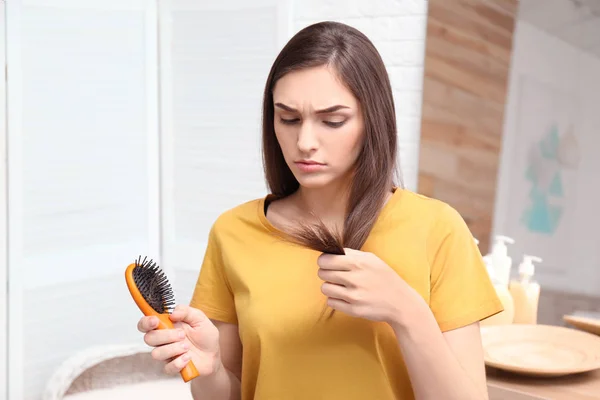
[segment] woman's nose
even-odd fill
[[[318,148],[318,142],[317,133],[312,123],[310,122],[304,122],[301,127],[298,134],[297,145],[299,150],[304,153],[310,153]]]

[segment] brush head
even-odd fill
[[[159,314],[172,313],[175,305],[175,297],[171,286],[166,276],[162,270],[155,262],[150,259],[138,257],[132,272],[133,280],[140,293],[149,306]]]

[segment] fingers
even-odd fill
[[[206,315],[200,310],[196,308],[185,305],[178,305],[170,316],[171,321],[176,322],[185,322],[193,328],[195,328],[201,325],[210,321]]]
[[[143,332],[141,333],[146,333],[158,327],[158,318],[151,316],[146,316],[141,318],[138,322],[137,327],[138,331]]]
[[[365,253],[365,252],[358,250],[350,248],[344,248],[344,251],[346,255],[351,256],[357,256],[364,255]]]
[[[318,266],[322,269],[328,270],[347,271],[352,270],[352,264],[350,263],[351,259],[345,255],[322,254],[318,257],[317,262]]]
[[[350,283],[349,277],[347,271],[338,271],[322,269],[320,268],[318,271],[319,278],[326,282],[333,283],[338,285],[342,285],[348,287],[353,287],[352,281]]]
[[[190,361],[190,357],[189,353],[184,353],[165,365],[164,369],[167,374],[172,375],[179,373],[188,363]]]
[[[350,301],[350,291],[343,286],[326,282],[322,284],[321,290],[323,294],[329,298],[342,300],[346,302]]]
[[[165,361],[170,360],[181,355],[185,353],[189,350],[189,344],[185,341],[180,341],[168,344],[157,347],[152,350],[151,354],[154,359],[158,361]]]
[[[340,299],[328,298],[327,301],[327,305],[331,308],[352,316],[354,316],[355,315],[353,306],[349,303],[345,301]]]
[[[154,347],[158,346],[162,346],[170,343],[182,341],[186,338],[185,332],[181,329],[164,329],[160,330],[153,330],[149,332],[144,335],[144,342],[148,345]]]
[[[171,319],[174,323],[175,329],[157,329],[159,325],[159,321],[157,317],[153,316],[144,316],[138,321],[137,328],[140,332],[144,333],[144,342],[148,345],[155,348],[150,352],[154,360],[166,362],[164,370],[169,374],[174,374],[178,373],[187,365],[190,360],[189,350],[191,345],[187,339],[184,329],[184,325],[187,324],[193,327],[210,320],[200,310],[187,306],[183,305],[177,307],[171,315]]]

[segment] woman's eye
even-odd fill
[[[344,125],[345,121],[324,121],[325,124],[330,127],[335,128],[342,127],[340,126]]]
[[[298,122],[299,122],[299,120],[298,118],[292,119],[288,119],[280,118],[281,123],[289,125],[292,125]]]
[[[323,123],[329,127],[336,128],[341,127],[347,121],[323,121]],[[287,125],[294,125],[300,122],[299,118],[288,119],[284,118],[280,118],[280,122]]]

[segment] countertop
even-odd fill
[[[600,370],[596,370],[592,372],[574,375],[558,378],[535,378],[519,376],[514,374],[498,370],[489,367],[487,370],[490,400],[537,400],[541,399],[562,400],[596,400],[600,399]]]

